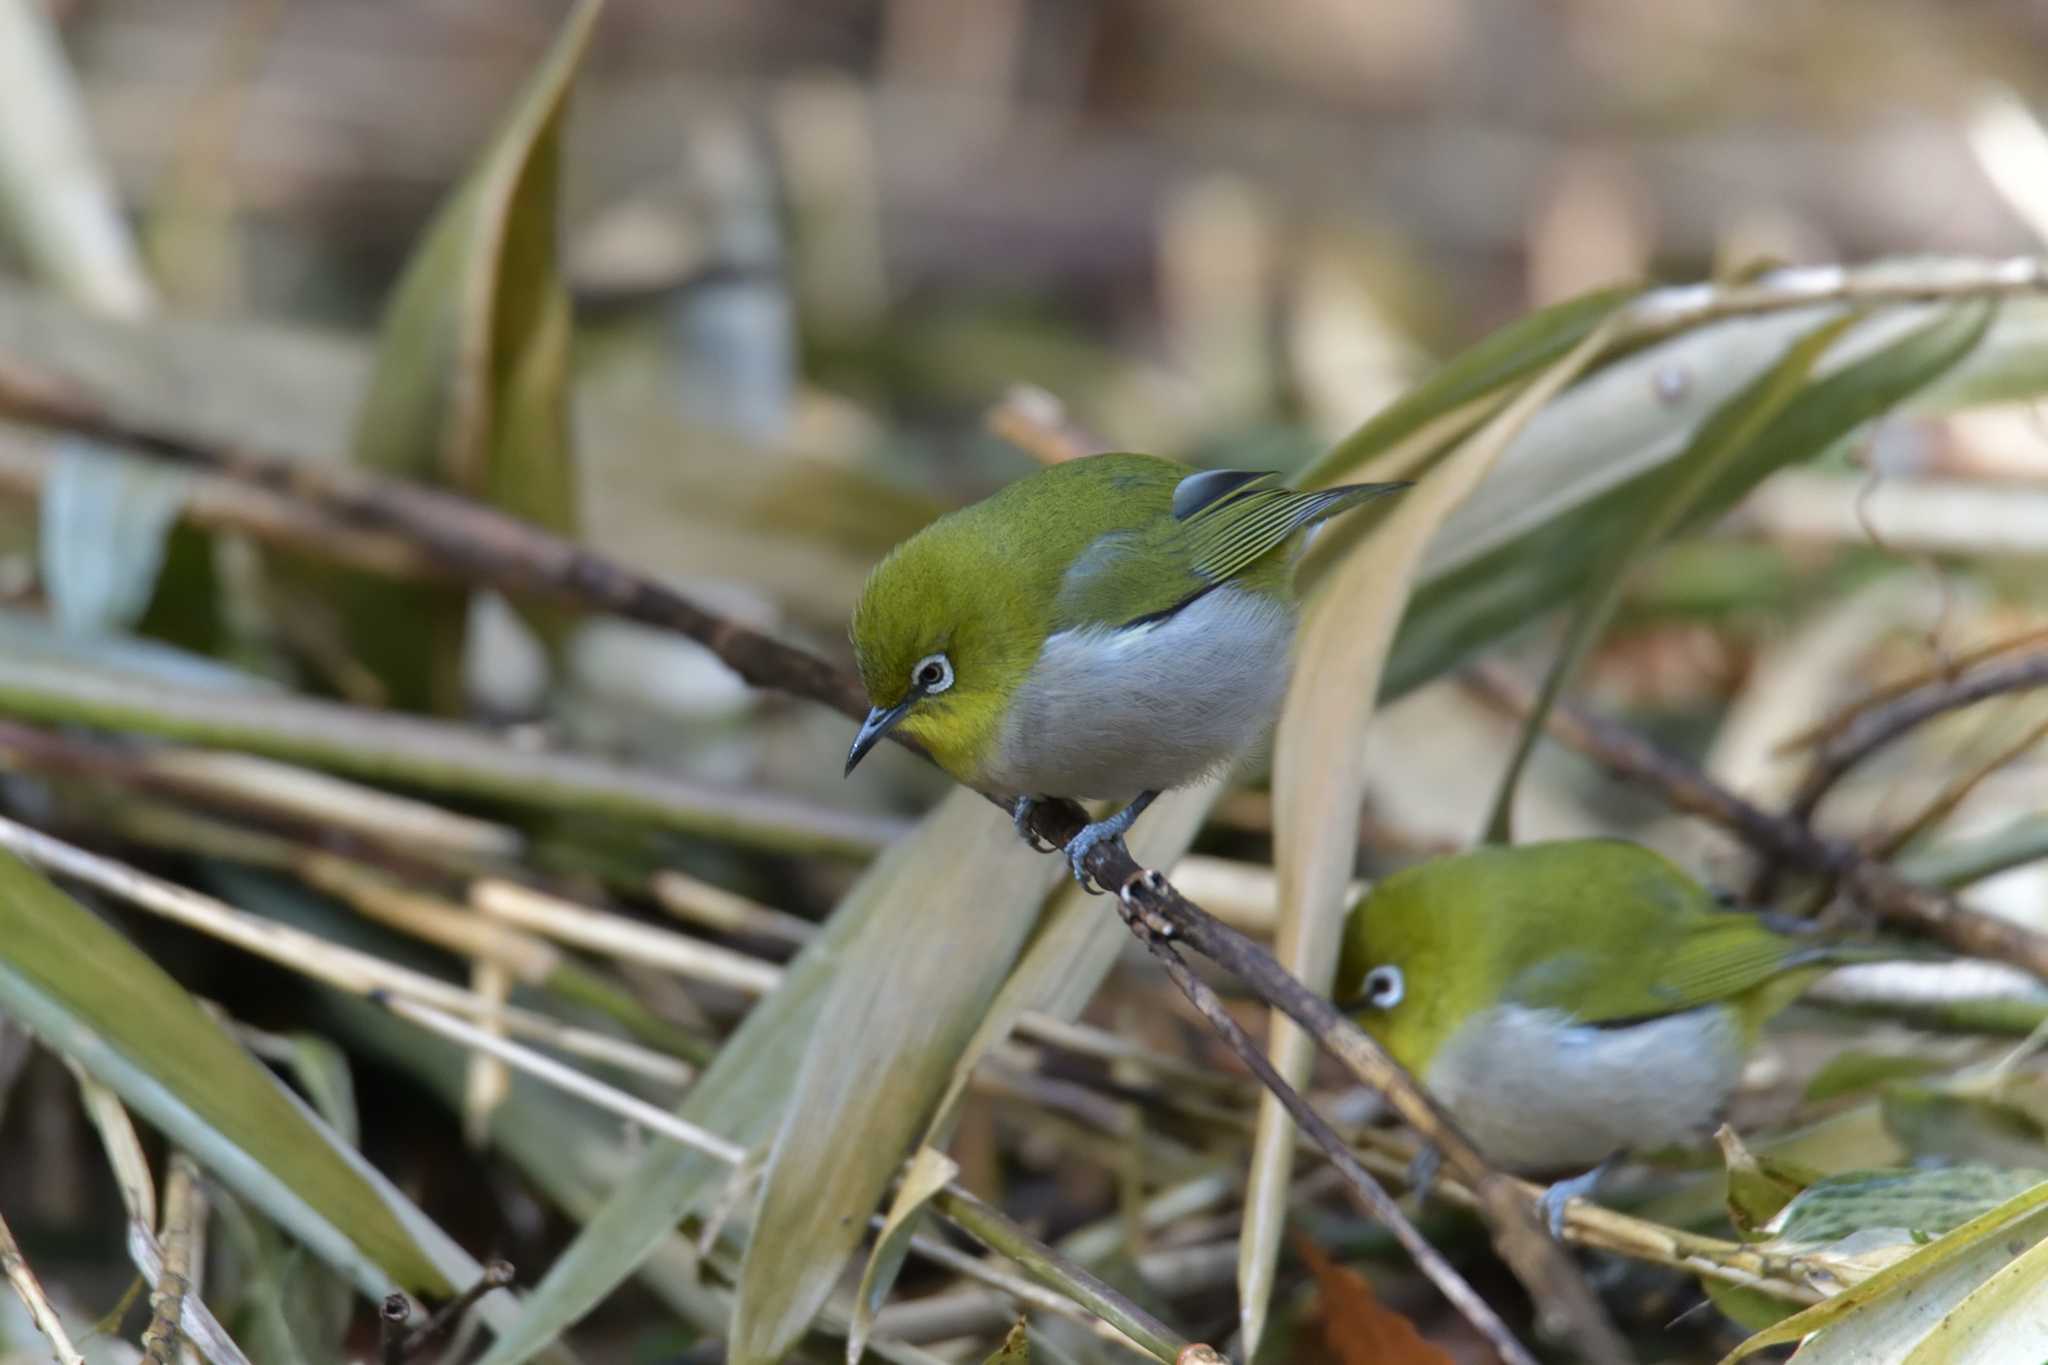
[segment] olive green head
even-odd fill
[[[1053,630],[1072,621],[1076,582],[1130,601],[1130,615],[1147,611],[1159,594],[1181,590],[1190,571],[1170,556],[1133,553],[1117,555],[1118,574],[1088,574],[1089,551],[1103,542],[1134,552],[1144,547],[1141,529],[1167,519],[1173,487],[1190,471],[1169,461],[1137,454],[1110,454],[1076,460],[1037,472],[968,507],[942,517],[899,546],[872,571],[852,617],[851,634],[860,676],[873,710],[849,757],[849,769],[885,731],[897,727],[923,745],[947,772],[972,783],[996,742],[1006,708]],[[1102,609],[1113,617],[1125,603],[1111,600]]]
[[[1484,848],[1409,868],[1381,881],[1348,921],[1335,998],[1406,1067],[1423,1072],[1439,1048],[1474,1014],[1503,1003],[1558,1010],[1586,1024],[1624,1025],[1720,1002],[1737,1006],[1751,1033],[1813,977],[1838,961],[1886,954],[1831,947],[1776,931],[1754,915],[1722,909],[1704,888],[1663,856],[1639,845],[1616,839],[1584,839]]]

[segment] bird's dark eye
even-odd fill
[[[934,654],[920,660],[913,670],[912,677],[914,685],[925,695],[933,695],[944,691],[953,684],[953,671],[949,661],[944,654]]]
[[[1373,968],[1365,977],[1361,987],[1360,994],[1365,1004],[1377,1009],[1386,1010],[1399,1004],[1405,993],[1405,977],[1399,966],[1387,964]]]

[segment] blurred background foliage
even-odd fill
[[[1219,5],[1022,0],[789,3],[507,0],[0,0],[0,378],[52,377],[127,428],[207,447],[363,464],[495,503],[843,664],[845,618],[868,564],[924,521],[1061,455],[1105,447],[1331,476],[1387,451],[1457,474],[1413,426],[1531,379],[1622,297],[1507,324],[1604,286],[1876,259],[1896,286],[1928,259],[2032,256],[2048,231],[2043,8],[2025,4],[1397,0]],[[253,1360],[365,1358],[382,1287],[438,1299],[503,1255],[534,1294],[485,1300],[503,1359],[569,1325],[584,1359],[706,1359],[727,1334],[833,1360],[849,1328],[891,1360],[1140,1359],[1017,1285],[1031,1254],[966,1201],[972,1191],[1192,1339],[1277,1361],[1486,1359],[1482,1346],[1280,1130],[1251,1161],[1254,1092],[1098,902],[1047,894],[1059,866],[1012,845],[1000,817],[902,752],[842,783],[845,719],[741,683],[692,642],[463,588],[373,534],[324,539],[282,504],[106,441],[25,421],[0,405],[0,815],[121,860],[110,872],[11,840],[122,934],[1,853],[0,1209],[77,1337],[134,1283],[124,1219],[189,1250],[191,1208],[170,1212],[170,1147],[207,1169],[206,1303]],[[1483,482],[1447,519],[1333,535],[1310,569],[1334,587],[1327,644],[1384,617],[1391,643],[1329,675],[1321,742],[1370,753],[1359,780],[1269,790],[1262,769],[1162,808],[1135,852],[1326,987],[1330,923],[1295,903],[1480,837],[1520,725],[1455,671],[1472,662],[1535,680],[1567,639],[1561,607],[1585,592],[1573,696],[1644,730],[1767,808],[1792,800],[1807,762],[1783,743],[1871,689],[2042,640],[2048,534],[2048,312],[2020,297],[1990,310],[1885,301],[1838,338],[1810,308],[1634,337],[1463,475]],[[2037,986],[1992,976],[1845,984],[1772,1037],[1737,1105],[1735,1128],[1804,1170],[1737,1225],[1854,1282],[1993,1207],[2007,1212],[1927,1265],[1981,1318],[1990,1234],[2048,1231],[2014,1174],[2048,1169],[2037,1075],[1986,1068],[2048,1015]],[[1996,913],[2048,930],[2046,699],[2019,691],[1923,727],[1833,791],[1818,821]],[[723,1168],[381,1007],[370,987],[461,1014],[517,1001],[508,1030],[747,1149],[793,1127],[819,1140],[766,1165],[759,1246]],[[1701,1284],[1641,1253],[1640,1228],[1592,1233],[1609,1306],[1655,1359],[1710,1360],[1797,1303]],[[1628,832],[1738,889],[1753,871],[1741,846],[1544,747],[1519,783],[1519,837]],[[910,1260],[886,1237],[859,1294],[810,1224],[872,1210],[915,1141],[950,1153]],[[1629,1194],[1644,1225],[1733,1239],[1751,1166],[1734,1178],[1668,1176]],[[1917,1162],[1977,1172],[1858,1221],[1854,1172]],[[1470,1220],[1437,1205],[1426,1227],[1518,1322],[1529,1316]],[[1351,1125],[1377,1110],[1297,1048],[1289,1064]],[[167,1194],[113,1178],[128,1110]],[[135,1359],[138,1307],[84,1346],[93,1358]],[[1008,1284],[956,1278],[964,1227]],[[44,1349],[5,1299],[0,1356]],[[1324,827],[1289,847],[1288,799]],[[1485,364],[1435,368],[1491,333]]]

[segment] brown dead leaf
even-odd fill
[[[1448,1353],[1424,1339],[1411,1320],[1379,1303],[1364,1275],[1334,1262],[1323,1250],[1305,1238],[1296,1237],[1296,1249],[1313,1274],[1320,1290],[1320,1327],[1326,1344],[1341,1365],[1454,1365]]]

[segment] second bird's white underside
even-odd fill
[[[1590,1167],[1619,1151],[1655,1149],[1690,1142],[1710,1130],[1738,1079],[1742,1061],[1740,1026],[1731,1010],[1710,1006],[1624,1027],[1596,1027],[1576,1022],[1561,1011],[1506,1005],[1476,1014],[1442,1047],[1427,1069],[1424,1082],[1481,1150],[1499,1164],[1537,1173]]]
[[[1286,692],[1295,616],[1290,607],[1259,594],[1222,586],[1163,620],[1132,628],[1092,628],[1061,631],[1048,639],[1007,713],[990,773],[992,783],[1020,794],[1125,799],[1139,792],[1182,786],[1222,767],[1264,733]]]

